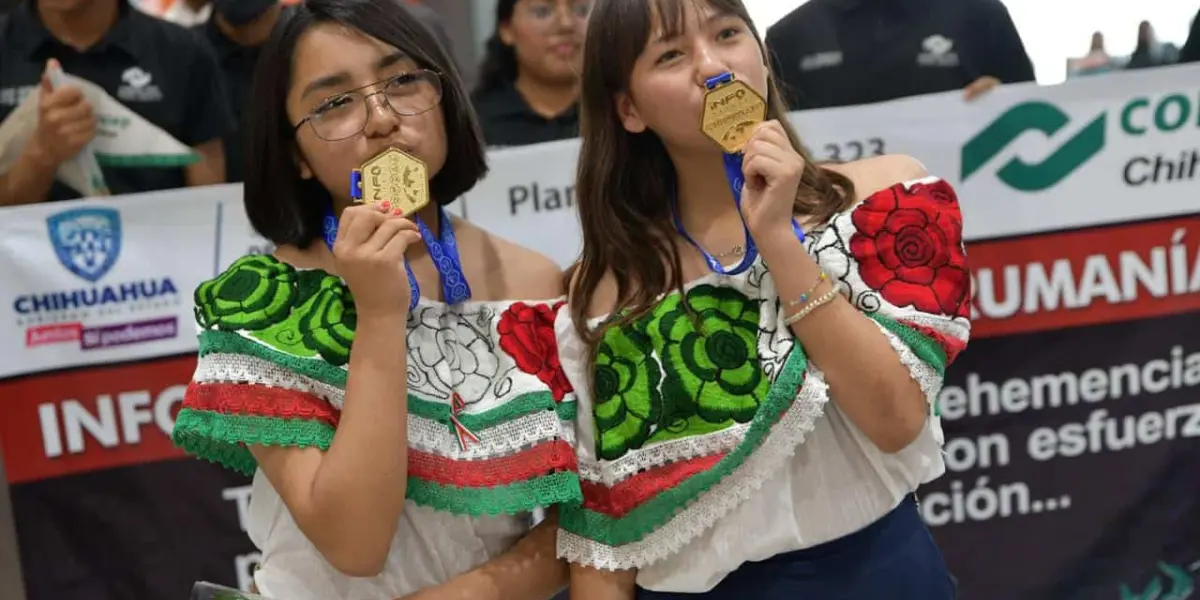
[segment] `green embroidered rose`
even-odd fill
[[[348,362],[355,331],[357,315],[349,290],[338,278],[325,276],[317,280],[317,287],[308,300],[299,310],[298,328],[304,345],[320,354],[325,361],[336,366],[342,366]]]
[[[661,396],[659,391],[660,367],[651,354],[651,338],[634,324],[623,327],[613,327],[608,330],[598,346],[594,370],[594,411],[597,433],[597,452],[604,460],[615,460],[633,449],[639,448],[649,439],[661,415]]]
[[[668,296],[655,310],[650,332],[662,356],[665,375],[663,394],[678,405],[676,398],[690,398],[695,404],[697,417],[710,424],[751,421],[771,386],[758,361],[757,338],[761,301],[750,299],[733,288],[699,285],[686,292],[686,301],[696,316],[689,315],[683,304],[684,300],[678,293]],[[696,429],[699,423],[692,423],[687,429]]]
[[[216,328],[224,330],[260,330],[286,319],[297,295],[295,270],[291,267],[265,255],[248,255],[238,259],[221,275],[198,286],[194,295],[197,321],[206,328]]]

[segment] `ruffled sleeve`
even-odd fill
[[[329,448],[342,408],[355,314],[348,292],[340,280],[319,271],[299,271],[269,256],[250,255],[238,259],[221,275],[200,285],[195,292],[195,315],[199,333],[199,360],[173,431],[173,442],[189,453],[245,474],[253,474],[257,464],[246,447],[253,445]]]
[[[930,404],[932,426],[939,442],[943,442],[936,401],[947,366],[966,348],[970,330],[971,279],[965,250],[961,210],[954,189],[943,179],[931,177],[895,185],[874,194],[845,213],[841,213],[815,235],[808,250],[856,308],[872,319],[886,336],[915,381],[919,383]]]

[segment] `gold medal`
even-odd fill
[[[722,147],[725,152],[731,154],[740,151],[753,133],[755,125],[765,120],[767,115],[767,102],[745,82],[732,79],[730,74],[729,81],[713,88],[706,93],[701,128],[704,133]]]
[[[368,204],[377,205],[387,202],[392,209],[399,208],[407,215],[411,215],[430,203],[427,166],[419,159],[396,148],[390,148],[364,163],[355,178],[359,201]]]

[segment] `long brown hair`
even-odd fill
[[[635,61],[644,50],[657,16],[666,35],[681,33],[685,27],[685,2],[704,2],[720,13],[735,15],[747,23],[761,48],[763,43],[741,0],[597,0],[591,8],[585,40],[581,87],[581,150],[578,162],[575,189],[581,223],[583,247],[581,258],[570,273],[571,317],[580,336],[593,347],[603,335],[603,328],[592,331],[587,324],[590,301],[606,274],[611,273],[617,287],[610,325],[623,325],[647,312],[662,293],[683,288],[681,257],[670,215],[669,197],[675,192],[676,171],[661,140],[651,131],[633,134],[624,129],[615,103],[616,94],[627,91]],[[817,166],[786,118],[786,105],[771,76],[768,85],[768,118],[782,123],[792,144],[806,161],[795,203],[795,211],[823,222],[847,207],[854,197],[853,184],[842,174]]]

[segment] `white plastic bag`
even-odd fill
[[[108,195],[108,190],[99,166],[136,168],[159,167],[170,168],[184,166],[198,161],[199,157],[194,151],[123,105],[95,84],[51,68],[50,73],[51,84],[56,88],[65,85],[78,87],[91,105],[97,120],[95,137],[82,152],[60,165],[55,178],[87,197]],[[36,129],[38,100],[42,89],[38,85],[0,126],[0,173],[7,172],[15,163]]]

